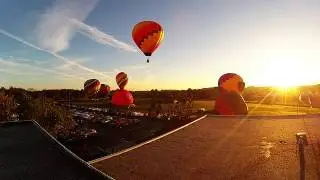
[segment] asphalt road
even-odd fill
[[[276,180],[281,179],[299,179],[300,170],[299,163],[299,157],[296,151],[297,147],[295,134],[300,131],[307,131],[309,144],[305,149],[306,173],[306,180],[320,179],[320,141],[320,122],[320,117],[306,118],[296,118],[292,117],[278,117],[272,118],[256,117],[247,119],[237,118],[228,118],[208,117],[197,122],[181,130],[161,139],[126,153],[92,164],[97,168],[107,173],[116,179],[224,179],[251,179],[253,180],[264,179]]]
[[[41,180],[45,179],[66,180],[76,180],[80,179],[84,180],[103,179],[108,179],[106,177],[95,170],[86,166],[85,164],[81,162],[65,151],[56,143],[51,139],[34,124],[31,122],[3,123],[0,124],[0,180]]]

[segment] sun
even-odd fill
[[[275,86],[274,88],[277,92],[282,93],[291,93],[289,94],[297,93],[298,91],[298,90],[297,86]]]
[[[283,58],[276,58],[272,61],[268,62],[270,63],[268,68],[269,72],[268,76],[271,82],[270,84],[275,87],[281,90],[286,90],[291,89],[303,84],[308,81],[308,76],[304,76],[304,72],[301,72],[301,66],[302,68],[301,62],[293,58],[287,58],[281,57]]]

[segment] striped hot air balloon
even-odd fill
[[[128,77],[126,73],[122,72],[121,72],[117,74],[116,77],[116,81],[120,89],[124,89],[125,85],[126,86],[128,82]]]
[[[158,48],[164,36],[164,31],[160,24],[156,22],[152,21],[143,21],[135,25],[132,31],[132,37],[135,43],[138,47],[144,54],[146,56],[151,56],[154,51]],[[146,61],[149,62],[149,59]]]
[[[84,91],[86,94],[86,95],[90,97],[94,95],[99,91],[100,87],[100,81],[96,79],[91,79],[87,80],[84,84]]]

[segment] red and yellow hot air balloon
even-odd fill
[[[100,81],[96,79],[91,79],[87,80],[84,84],[84,91],[86,95],[90,97],[94,95],[99,91],[100,87]]]
[[[164,37],[164,31],[160,24],[156,22],[152,21],[143,21],[135,25],[132,31],[132,37],[135,43],[138,47],[144,54],[146,56],[150,57],[152,54],[159,46]],[[149,57],[147,61],[148,63],[149,61]]]
[[[107,97],[110,91],[110,86],[109,86],[105,84],[101,84],[98,94],[99,97]]]
[[[248,109],[247,105],[242,96],[241,93],[244,90],[245,84],[240,76],[234,73],[228,73],[221,76],[218,81],[219,93],[217,97],[216,96],[215,107],[215,112],[220,115],[245,115],[248,113]]]
[[[124,89],[125,85],[126,86],[128,82],[128,77],[126,73],[122,72],[121,72],[117,74],[116,77],[116,81],[120,89]]]
[[[219,88],[228,92],[235,92],[239,93],[243,91],[245,86],[245,84],[242,78],[242,77],[237,74],[233,73],[226,73],[219,78],[218,82],[218,86]]]

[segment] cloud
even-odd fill
[[[143,70],[147,70],[151,67],[144,63],[144,64],[139,63],[141,64],[134,64],[130,65],[117,68],[115,68],[110,72],[111,71],[107,72],[104,73],[118,73],[122,71],[127,72],[129,72],[136,71],[136,70],[141,72]]]
[[[9,74],[18,75],[26,75],[20,71],[13,70],[5,68],[0,68],[0,72]],[[0,63],[1,65],[1,61]]]
[[[39,46],[43,48],[51,51],[57,53],[62,51],[68,49],[70,40],[72,39],[76,32],[78,32],[88,37],[98,43],[118,48],[126,51],[133,52],[137,52],[137,50],[132,46],[115,38],[114,36],[107,34],[96,28],[88,25],[83,22],[98,3],[98,0],[57,0],[52,7],[48,8],[41,16],[40,20],[37,25],[36,30],[37,37]]]
[[[47,73],[58,75],[58,77],[65,78],[70,78],[74,79],[74,78],[82,80],[86,79],[79,76],[63,72],[60,72],[52,69],[44,68],[39,67],[31,65],[27,63],[23,63],[23,62],[27,62],[26,58],[21,61],[18,59],[13,58],[8,60],[9,59],[4,59],[0,58],[1,69],[0,70],[2,72],[11,74],[16,75],[26,76],[27,75],[31,75],[33,76],[38,75],[49,74]],[[15,59],[14,61],[12,60]]]
[[[137,65],[132,65],[128,67],[132,69],[135,70],[147,69],[149,66],[145,64],[135,64]]]
[[[76,71],[77,71],[74,66],[75,65],[73,65],[69,63],[62,63],[64,64],[55,67],[55,69],[65,71],[69,71],[71,69],[75,70]],[[91,58],[71,58],[75,60],[72,60],[78,63],[83,63],[87,62],[91,60]]]
[[[56,0],[52,7],[48,8],[45,12],[41,17],[37,25],[36,30],[39,46],[43,48],[51,51],[56,53],[66,49],[69,47],[69,42],[72,38],[74,34],[76,26],[74,23],[70,23],[69,18],[75,19],[81,22],[87,18],[90,13],[95,7],[99,0]]]
[[[46,61],[42,59],[30,59],[22,57],[12,56],[0,55],[0,59],[4,59],[9,60],[13,62],[21,63],[37,66],[41,66],[43,67],[47,65],[52,64],[52,61],[47,61],[46,59]]]
[[[130,45],[117,39],[113,36],[105,33],[95,27],[90,26],[76,19],[70,19],[70,22],[75,25],[80,33],[101,44],[108,45],[127,51],[133,52],[137,52],[137,49]]]
[[[102,73],[86,67],[78,63],[56,53],[52,51],[45,49],[39,47],[24,40],[2,29],[0,29],[0,34],[2,34],[19,42],[30,47],[35,49],[49,54],[61,60],[65,63],[71,66],[76,67],[80,69],[105,78],[112,79],[112,78]]]
[[[79,70],[80,69],[75,69],[71,67],[68,64],[64,63],[61,64],[61,61],[56,61],[56,59],[31,59],[22,57],[12,56],[0,55],[0,72],[16,75],[29,76],[36,76],[43,77],[44,74],[49,74],[47,73],[58,75],[56,78],[69,78],[74,79],[75,77],[78,79],[86,79],[81,77],[86,74],[81,74]],[[90,60],[87,58],[80,58],[82,59],[76,58],[77,62],[84,62]],[[71,75],[70,72],[74,72]]]

